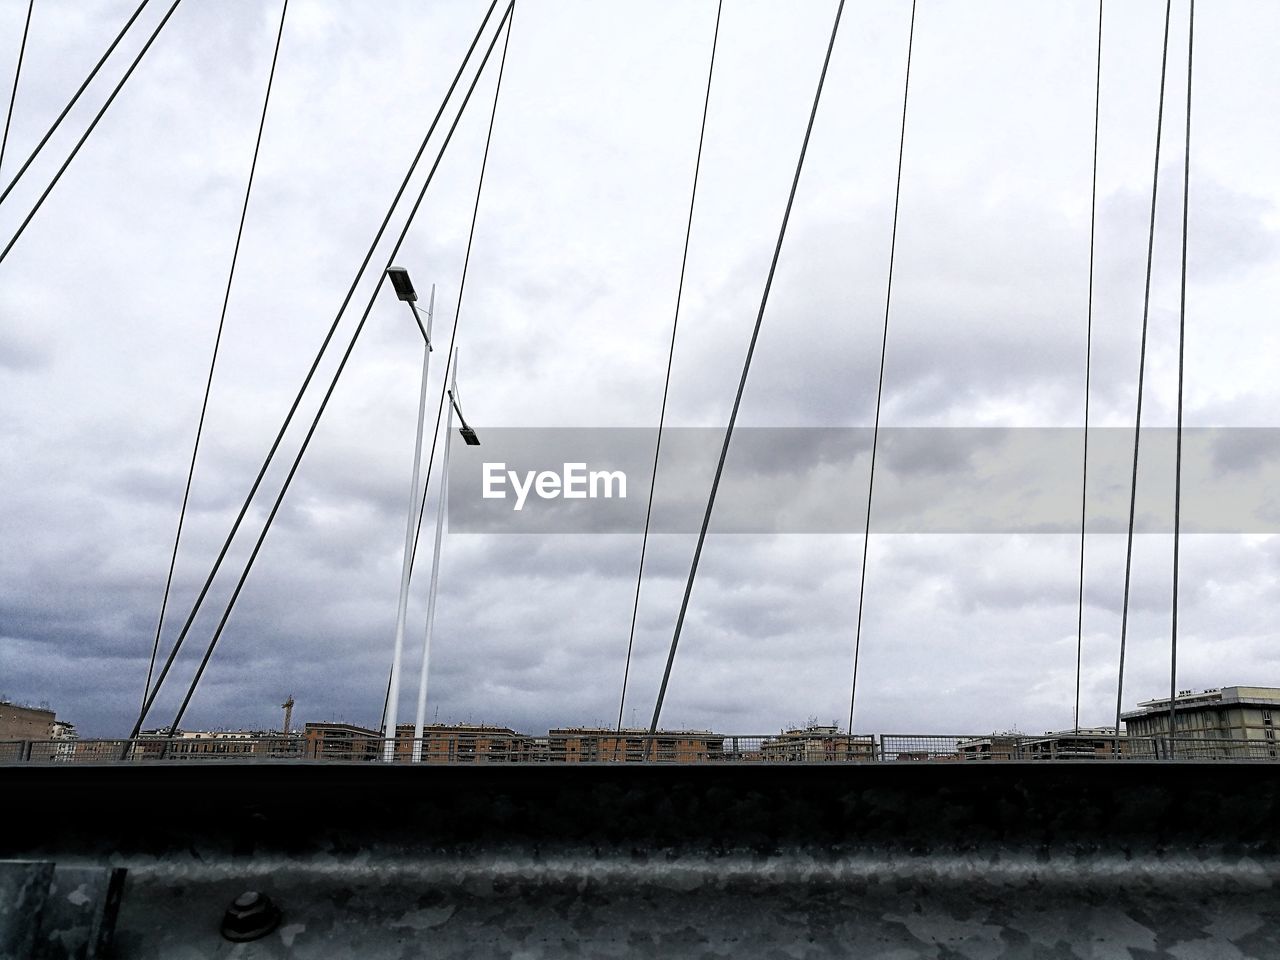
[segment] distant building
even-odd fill
[[[203,731],[177,731],[174,736],[168,752],[170,756],[245,756],[254,754],[258,738],[265,734],[245,731],[225,732]]]
[[[421,763],[576,762],[643,760],[647,730],[615,730],[604,728],[563,728],[549,731],[546,737],[534,737],[506,727],[465,724],[433,724],[423,727]],[[313,759],[352,761],[379,759],[383,752],[382,732],[350,724],[331,722],[305,724],[303,756]],[[724,736],[707,731],[661,731],[655,739],[649,759],[683,762],[701,762],[720,759],[724,752]],[[409,762],[413,755],[415,724],[405,723],[397,725],[394,755],[397,762]]]
[[[279,759],[302,756],[304,743],[300,734],[286,736],[276,731],[248,730],[208,731],[170,731],[166,728],[141,731],[136,743],[128,749],[129,758],[135,760],[162,759],[214,759],[222,757],[258,757]],[[111,741],[100,742],[85,741],[76,743],[74,754],[78,759],[91,759],[120,754],[121,748]]]
[[[21,705],[6,701],[0,701],[0,741],[40,741],[52,739],[55,720],[55,712],[49,709]]]
[[[141,743],[130,745],[126,741],[114,740],[76,740],[69,742],[61,741],[50,746],[53,754],[57,759],[74,761],[78,763],[114,763],[125,759],[140,760],[160,755],[160,742],[145,744]]]
[[[760,746],[763,741],[757,737],[747,737],[727,735],[724,738],[722,759],[726,761],[743,762],[757,762],[762,760]]]
[[[962,760],[1059,760],[1104,758],[1114,756],[1117,750],[1117,739],[1112,728],[1095,727],[1064,731],[1049,731],[1040,736],[1008,733],[959,740],[956,747],[956,756]],[[1119,754],[1128,754],[1127,734],[1121,733],[1119,739]]]
[[[339,722],[307,722],[303,732],[304,746],[303,753],[306,758],[348,761],[369,760],[379,757],[382,737],[381,732],[356,725]]]
[[[54,759],[65,761],[72,760],[75,756],[79,738],[74,725],[67,721],[55,720],[52,726],[50,738],[53,742],[52,746]]]
[[[552,762],[640,761],[646,759],[647,729],[561,728],[548,731],[545,759]],[[647,759],[672,762],[694,763],[721,760],[724,755],[724,736],[710,731],[659,731],[648,748]]]
[[[1173,699],[1175,756],[1186,758],[1232,758],[1277,759],[1275,719],[1280,712],[1280,688],[1232,686],[1198,692],[1182,691]],[[1165,698],[1138,703],[1138,709],[1122,714],[1134,756],[1165,756],[1168,748],[1170,699]]]
[[[963,760],[1009,760],[1018,759],[1020,755],[1019,748],[1021,734],[993,734],[989,736],[961,739],[956,745],[956,754]]]
[[[447,763],[472,762],[486,763],[528,761],[534,758],[534,738],[505,727],[458,724],[430,724],[423,727],[421,762]],[[404,723],[397,726],[396,739],[396,756],[400,760],[412,759],[416,728],[415,724]]]
[[[1037,760],[1096,759],[1128,754],[1128,737],[1123,731],[1117,740],[1113,727],[1082,728],[1078,730],[1047,732],[1042,736],[1028,736],[1021,739],[1021,759]]]
[[[760,746],[760,759],[767,761],[818,762],[862,760],[873,760],[875,752],[873,739],[868,736],[853,736],[840,733],[835,725],[808,724],[804,727],[785,731],[774,737],[764,740]]]
[[[241,730],[237,731],[179,731],[170,744],[168,754],[174,757],[238,756],[287,757],[300,755],[304,739],[296,734],[287,736],[277,731]]]

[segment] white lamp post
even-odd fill
[[[429,358],[432,350],[430,336],[435,290],[433,285],[427,313],[427,322],[424,328],[416,306],[416,294],[405,268],[391,267],[387,272],[398,297],[409,304],[424,339],[424,350],[413,467],[397,613],[389,695],[384,729],[383,760],[391,763],[395,758],[399,689],[399,677],[407,613],[408,593],[411,572],[413,541],[418,509],[422,440],[427,394]]]
[[[434,540],[432,568],[418,695],[412,760],[418,763],[421,759],[425,720],[430,651],[438,586],[443,530],[446,517],[446,507],[453,417],[455,410],[461,423],[460,433],[467,445],[479,445],[479,440],[474,430],[466,424],[461,411],[456,377],[458,356],[455,352],[451,366],[452,376],[450,388],[448,392],[449,402],[445,433],[446,439],[444,447]]]

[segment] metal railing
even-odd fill
[[[1032,761],[1060,762],[1193,760],[1198,761],[1280,760],[1275,739],[1182,738],[1060,734],[1030,736],[1019,734],[963,735],[859,734],[797,732],[768,735],[738,735],[677,732],[656,735],[577,732],[540,737],[504,732],[442,732],[419,739],[403,736],[392,741],[373,735],[327,730],[300,735],[195,734],[125,740],[44,740],[0,741],[0,764],[150,763],[213,762],[221,761],[464,764],[489,763],[851,763],[855,764]]]

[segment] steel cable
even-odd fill
[[[849,736],[853,735],[854,710],[856,697],[869,545],[875,471],[883,394],[894,268],[896,261],[896,242],[899,214],[911,67],[912,63],[916,2],[913,0],[909,30],[894,201],[879,371],[873,430],[873,439],[869,469],[868,492],[861,563],[848,726]]]
[[[469,270],[470,259],[498,103],[503,79],[510,36],[514,21],[514,5],[513,1],[500,62],[477,187],[460,281],[459,291],[455,306],[455,316],[452,326],[446,359],[446,366],[441,384],[437,415],[433,433],[411,554],[410,573],[411,578],[426,505],[437,442],[445,410],[446,397],[453,361],[462,302]],[[385,729],[386,712],[389,701],[391,678],[389,674],[382,719],[377,729]]]
[[[68,102],[13,178],[0,195],[0,205],[7,198],[17,183],[33,162],[92,81],[146,6],[151,0],[143,0],[138,6]]]
[[[1176,440],[1173,557],[1169,730],[1171,759],[1174,748],[1179,598],[1179,578],[1182,472],[1184,371],[1186,319],[1188,221],[1192,95],[1192,71],[1194,36],[1194,12],[1195,0],[1189,0],[1186,114],[1184,153],[1184,177],[1181,258]]]
[[[822,93],[844,6],[844,0],[839,0],[830,36],[778,235],[730,415],[694,553],[645,746],[645,757],[649,753],[660,717],[701,556],[733,433],[786,233]]]
[[[174,1],[132,62],[105,102],[35,203],[10,240],[0,253],[0,263],[5,259],[79,152],[150,48],[170,19],[182,0]]]
[[[212,353],[175,535],[142,701],[145,705],[154,670],[182,534],[215,371],[244,229],[279,54],[289,0],[284,0],[249,172]]]
[[[136,737],[161,685],[168,674],[243,521],[254,499],[304,396],[375,251],[446,108],[497,5],[497,0],[492,0],[484,18],[473,39],[391,203],[321,344],[281,426],[200,591],[188,617],[135,724],[132,737]]]
[[[688,212],[674,312],[653,461],[633,604],[616,732],[621,733],[638,612],[651,520],[669,393],[675,348],[700,172],[723,2],[719,0],[717,7],[692,186]],[[615,752],[618,741],[615,737]]]
[[[252,550],[170,728],[176,730],[190,702],[217,645],[274,520],[294,478],[349,359],[370,315],[386,274],[400,249],[479,80],[496,45],[498,37],[513,8],[514,0],[507,7],[445,138],[383,269],[356,328],[334,374]]]
[[[25,19],[12,88],[10,101],[7,112],[3,135],[0,139],[0,170],[3,170],[3,160],[6,148],[22,67],[32,14],[34,6],[34,0],[29,0],[28,10]]]
[[[1103,0],[1099,0],[1095,78],[1095,97],[1091,189],[1091,217],[1090,221],[1086,340],[1086,363],[1081,495],[1077,636],[1077,652],[1073,725],[1074,732],[1079,733],[1079,713],[1082,666],[1087,498],[1090,409],[1091,365],[1095,262],[1095,246],[1097,211],[1097,179],[1099,140],[1101,63],[1103,31]]]
[[[1139,460],[1142,409],[1156,216],[1158,189],[1159,157],[1161,145],[1170,20],[1172,0],[1167,0],[1165,20],[1153,171],[1140,350],[1130,497],[1127,537],[1115,719],[1115,734],[1117,751],[1119,736],[1131,587],[1132,560],[1135,525],[1136,497]]]

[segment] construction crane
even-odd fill
[[[291,694],[281,705],[285,712],[284,715],[283,734],[288,735],[291,729],[292,713],[294,705],[294,699]]]

